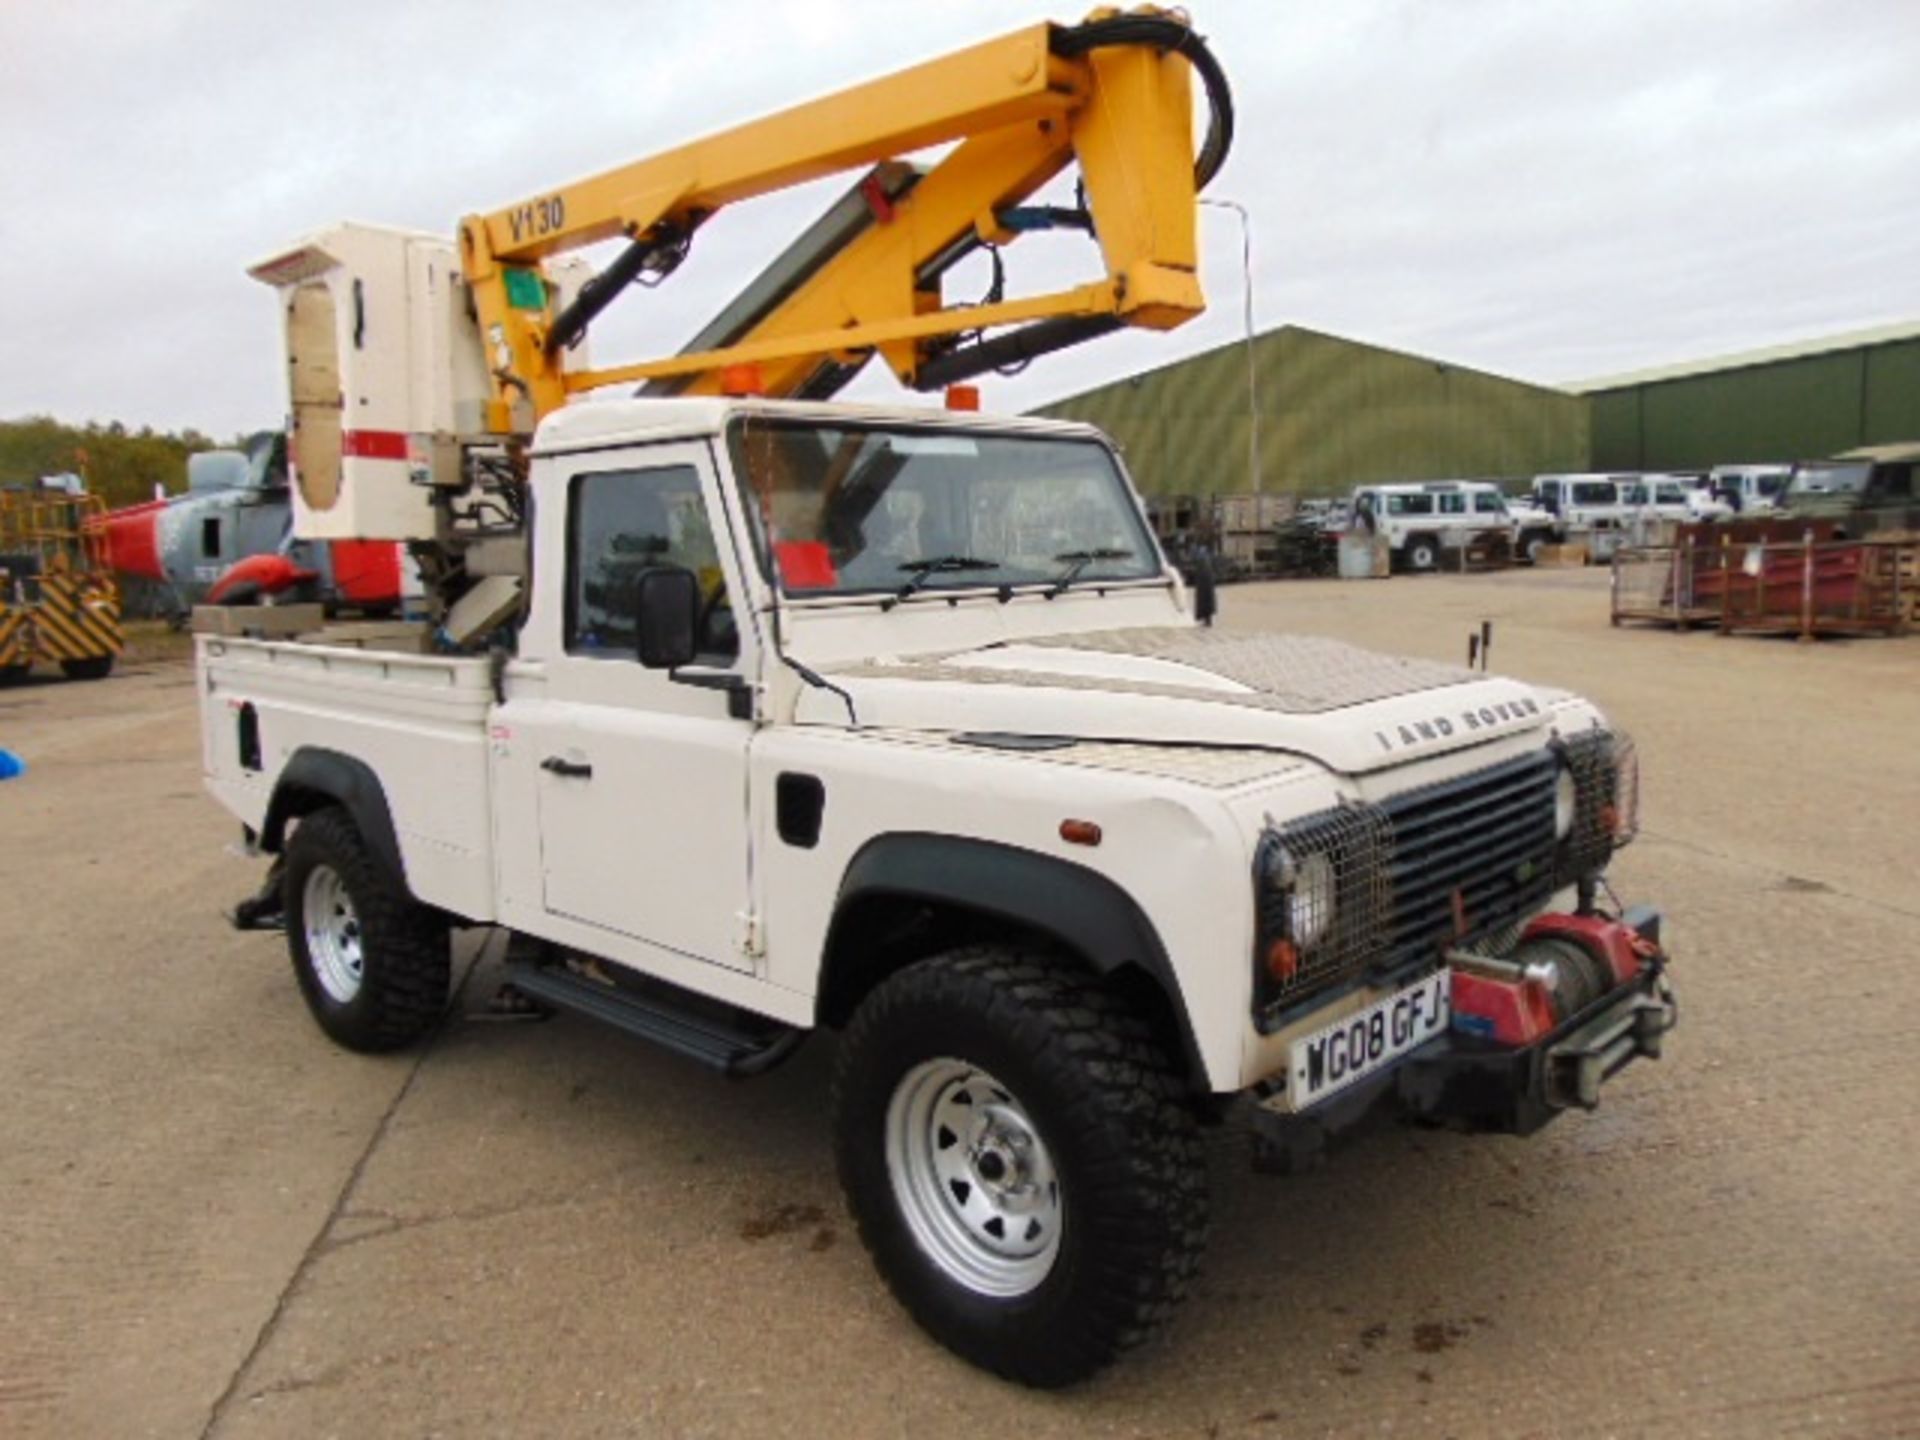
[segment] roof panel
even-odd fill
[[[1754,367],[1920,337],[1920,320],[1912,320],[1712,357],[1566,383],[1562,388],[1578,395],[1629,388],[1729,370]]]

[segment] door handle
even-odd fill
[[[557,776],[572,778],[591,778],[593,771],[591,763],[569,761],[561,756],[549,756],[542,760],[541,769]]]

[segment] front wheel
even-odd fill
[[[862,1004],[844,1040],[833,1091],[839,1171],[862,1238],[896,1297],[931,1335],[967,1360],[1011,1380],[1044,1388],[1072,1384],[1094,1373],[1163,1326],[1197,1270],[1206,1228],[1205,1166],[1196,1121],[1170,1061],[1145,1024],[1087,975],[1008,949],[981,946],[921,962],[888,979]]]
[[[115,657],[110,655],[60,661],[62,672],[68,679],[86,681],[106,679],[114,669]]]

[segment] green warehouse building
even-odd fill
[[[1591,403],[1592,469],[1635,471],[1698,470],[1724,463],[1787,461],[1832,455],[1855,447],[1920,441],[1920,324],[1911,323],[1837,335],[1821,340],[1585,382],[1570,388]]]
[[[1120,441],[1137,482],[1149,495],[1197,496],[1246,493],[1343,494],[1362,483],[1453,478],[1517,479],[1551,472],[1703,470],[1716,464],[1785,461],[1829,455],[1863,445],[1920,441],[1920,323],[1909,323],[1561,387],[1536,384],[1288,325],[1043,406],[1037,413],[1094,422]]]
[[[1341,494],[1367,482],[1476,477],[1512,478],[1585,468],[1589,450],[1587,401],[1564,391],[1288,325],[1043,406],[1038,414],[1094,422],[1120,441],[1137,484],[1149,494],[1193,496],[1260,491],[1309,495]],[[1257,407],[1258,486],[1252,483],[1254,421]]]

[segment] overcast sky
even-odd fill
[[[1211,191],[1252,211],[1257,325],[1297,323],[1527,378],[1555,382],[1920,316],[1920,5],[1913,0],[1357,3],[1194,0],[1193,12],[1235,84],[1239,140]],[[0,419],[34,413],[230,433],[280,422],[277,306],[243,268],[306,232],[347,217],[451,233],[455,219],[1049,15],[1037,0],[922,5],[868,0],[488,4],[475,0],[298,5],[260,0],[0,0],[0,248],[6,267]],[[661,291],[630,295],[593,334],[600,363],[672,352],[830,197],[817,187],[737,208],[703,230],[692,260]],[[1243,280],[1237,217],[1212,209],[1203,216],[1209,313],[1171,335],[1127,333],[984,382],[990,408],[1021,409],[1239,336]],[[1007,252],[1012,293],[1050,288],[1089,274],[1076,239],[1036,236]],[[876,367],[853,394],[894,393]]]

